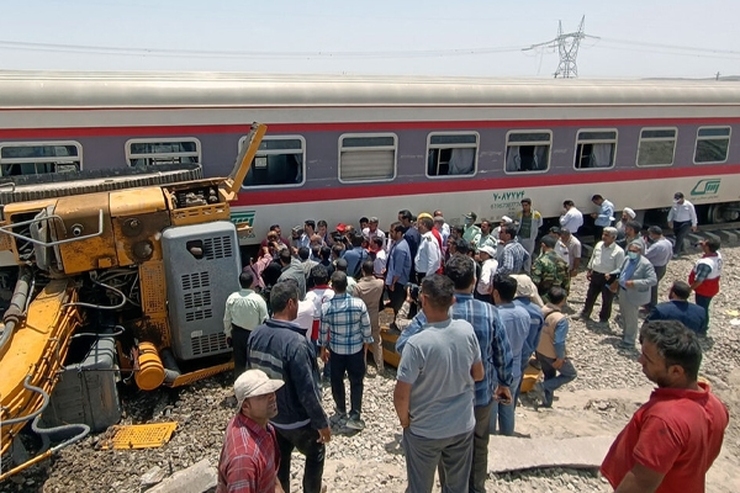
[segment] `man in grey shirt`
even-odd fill
[[[467,491],[472,457],[473,433],[475,423],[474,410],[474,382],[484,379],[484,370],[478,341],[472,326],[464,320],[451,320],[449,310],[454,301],[454,283],[445,276],[434,274],[423,279],[419,298],[427,323],[423,330],[408,339],[399,364],[394,395],[394,404],[401,425],[404,429],[403,442],[406,460],[409,493],[432,491],[435,469],[440,465],[440,478],[443,491]]]
[[[651,300],[647,307],[648,311],[657,306],[659,283],[666,274],[667,266],[673,255],[673,245],[663,234],[662,229],[658,226],[650,226],[648,229],[648,235],[650,239],[650,243],[644,255],[653,265],[657,278],[657,284],[651,287]]]

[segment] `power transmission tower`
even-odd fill
[[[524,51],[542,48],[548,48],[557,49],[559,56],[559,64],[557,69],[554,74],[554,78],[574,78],[578,77],[577,58],[580,42],[587,37],[598,39],[597,37],[585,34],[585,14],[581,20],[577,31],[563,34],[562,21],[559,21],[557,37],[549,41],[532,45]]]

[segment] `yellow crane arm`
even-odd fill
[[[8,451],[13,437],[37,414],[44,402],[41,394],[28,388],[26,383],[44,390],[47,394],[51,394],[66,357],[71,337],[80,324],[80,316],[77,307],[73,304],[77,299],[74,280],[70,279],[51,280],[29,305],[28,315],[11,334],[0,363],[0,442],[2,446],[0,451],[3,455]]]

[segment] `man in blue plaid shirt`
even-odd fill
[[[455,302],[450,310],[451,318],[465,320],[472,325],[480,346],[485,373],[484,379],[475,383],[475,404],[474,411],[476,423],[474,431],[473,459],[470,476],[470,492],[485,492],[485,481],[487,477],[489,432],[490,413],[494,404],[493,397],[494,382],[497,381],[495,392],[496,401],[504,403],[511,403],[513,391],[510,387],[513,379],[512,373],[514,364],[513,355],[503,324],[494,305],[473,299],[472,292],[476,283],[474,266],[469,257],[455,253],[445,265],[444,272],[454,283]],[[396,344],[396,350],[400,353],[410,337],[422,330],[427,321],[423,312],[419,312],[412,322],[400,335]]]
[[[346,404],[344,378],[346,372],[350,383],[350,396],[351,410],[346,426],[351,429],[361,430],[365,427],[361,417],[361,408],[367,351],[373,340],[370,319],[366,305],[361,299],[353,297],[346,293],[347,285],[347,274],[338,270],[330,277],[335,294],[333,298],[322,305],[322,311],[319,338],[322,347],[321,356],[324,362],[331,360],[330,371],[331,388],[339,421],[346,420]]]
[[[498,267],[496,273],[501,275],[518,274],[525,272],[525,268],[531,260],[530,255],[524,247],[518,242],[516,237],[517,231],[516,226],[512,225],[505,225],[500,229],[499,238],[504,244],[499,260]]]

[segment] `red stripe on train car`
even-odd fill
[[[714,125],[740,123],[740,118],[630,118],[624,119],[535,120],[427,121],[384,122],[287,123],[267,123],[269,133],[291,133],[333,131],[338,132],[424,130],[472,130],[486,128],[510,128],[514,129],[529,128],[548,129],[566,127],[592,128],[636,125],[671,126],[686,124]],[[229,124],[164,126],[158,125],[142,126],[93,127],[36,128],[0,129],[0,139],[11,139],[72,138],[106,136],[140,137],[163,136],[189,136],[203,134],[236,133],[247,133],[250,127],[249,123],[243,124]]]
[[[586,171],[561,175],[548,174],[510,175],[494,178],[477,177],[469,179],[435,180],[426,179],[422,182],[398,183],[344,184],[338,187],[311,189],[281,189],[248,191],[243,188],[234,206],[254,206],[355,199],[393,197],[400,196],[513,189],[606,182],[620,182],[692,177],[702,178],[740,173],[740,164],[713,165],[675,168],[671,167],[609,171]]]

